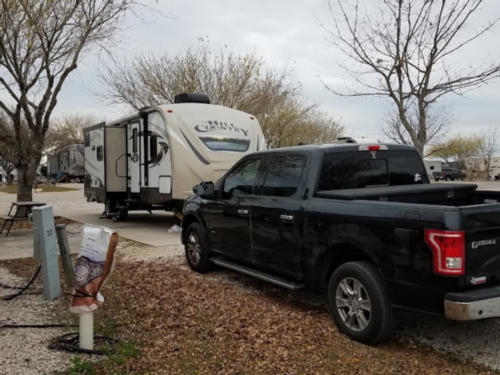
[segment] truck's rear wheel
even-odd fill
[[[367,262],[350,262],[342,265],[334,272],[329,283],[328,298],[328,306],[339,330],[353,340],[370,345],[376,344],[387,340],[394,332],[396,325],[396,312],[391,305],[381,277],[375,267]]]
[[[185,237],[185,253],[187,261],[191,269],[197,272],[202,273],[208,272],[213,268],[213,264],[209,261],[209,245],[204,231],[200,224],[196,223],[192,223],[186,230]]]

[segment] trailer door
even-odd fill
[[[140,193],[141,175],[141,154],[140,129],[140,122],[134,122],[129,125],[128,146],[130,158],[128,165],[128,174],[130,181],[129,189],[131,193]]]

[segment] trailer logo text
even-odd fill
[[[248,136],[248,130],[246,129],[240,128],[231,123],[229,124],[225,122],[211,121],[205,121],[200,124],[195,126],[195,130],[199,132],[212,132],[220,130],[225,130],[234,132],[238,133],[242,133],[246,136]]]

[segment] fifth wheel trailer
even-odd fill
[[[55,154],[49,156],[47,162],[47,173],[55,177],[57,175],[65,175],[69,178],[78,181],[84,179],[84,153],[85,149],[83,144],[73,144],[75,145],[70,145],[61,149]]]
[[[88,202],[105,203],[105,215],[116,220],[126,219],[130,210],[155,210],[180,211],[185,198],[192,193],[192,187],[202,181],[216,181],[242,157],[249,153],[266,149],[265,139],[258,121],[252,115],[233,109],[216,105],[211,105],[208,97],[201,94],[181,94],[176,97],[174,104],[146,107],[131,115],[108,123],[101,123],[85,129],[85,196]]]

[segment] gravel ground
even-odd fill
[[[495,370],[500,370],[500,319],[481,320],[472,322],[461,322],[451,321],[444,318],[425,315],[413,314],[402,314],[399,324],[397,334],[400,339],[404,341],[418,343],[426,345],[442,353],[450,354],[459,358],[466,358]]]
[[[69,367],[73,354],[52,350],[47,347],[51,339],[64,333],[63,329],[26,329],[0,328],[0,374],[17,375],[27,375],[48,374]],[[10,301],[0,300],[0,324],[40,324],[61,323],[57,316],[60,306],[58,301],[45,301],[41,295],[26,295]],[[27,280],[12,274],[0,266],[0,284],[15,286],[26,286]],[[15,290],[0,288],[0,296],[12,294]],[[35,284],[41,285],[36,280]]]

